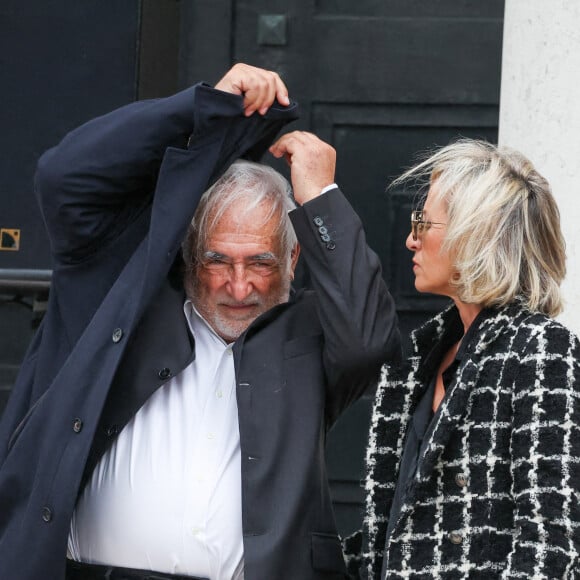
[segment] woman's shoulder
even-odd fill
[[[538,347],[558,346],[577,347],[579,340],[576,334],[569,328],[557,320],[539,312],[530,311],[519,303],[515,302],[505,306],[488,308],[487,313],[481,325],[478,333],[483,340],[487,340],[491,337],[508,340],[512,347],[517,350],[525,345],[534,344]]]
[[[526,377],[531,380],[530,372],[534,377],[544,377],[551,385],[558,384],[563,387],[567,385],[575,390],[580,390],[580,342],[577,335],[569,328],[561,322],[538,312],[532,312],[516,305],[512,305],[504,310],[504,314],[511,320],[511,332],[506,333],[509,339],[503,342],[506,357],[516,363],[519,370],[517,383],[522,383],[522,378]]]
[[[504,312],[516,332],[516,334],[530,342],[536,344],[538,348],[544,348],[551,349],[556,348],[577,349],[579,344],[579,339],[575,332],[561,322],[542,313],[529,311],[516,303],[505,308]]]

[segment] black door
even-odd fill
[[[403,336],[444,305],[445,300],[419,295],[414,288],[410,254],[405,247],[414,192],[385,191],[389,181],[414,161],[417,152],[446,143],[460,136],[497,140],[497,131],[504,1],[442,0],[316,0],[229,2],[214,0],[193,5],[182,17],[182,83],[204,78],[213,81],[235,60],[279,71],[302,108],[302,118],[295,127],[313,131],[338,149],[337,181],[363,220],[370,245],[381,257],[385,277],[396,300]],[[364,455],[372,392],[342,417],[329,435],[328,448],[329,468],[339,527],[344,534],[360,525]]]
[[[45,309],[50,283],[52,265],[48,241],[33,192],[33,176],[37,161],[42,152],[55,144],[69,131],[79,124],[138,98],[172,93],[177,88],[179,5],[173,0],[62,0],[55,2],[40,0],[3,0],[0,4],[0,114],[2,119],[0,140],[0,415],[4,408],[25,351]]]

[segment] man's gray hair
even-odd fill
[[[251,214],[259,207],[268,207],[264,224],[275,215],[277,220],[276,233],[279,237],[279,245],[281,253],[281,259],[285,261],[288,270],[291,263],[291,253],[297,243],[296,234],[287,213],[296,207],[292,194],[291,186],[283,176],[269,166],[244,160],[238,160],[230,166],[222,176],[202,196],[183,245],[183,255],[188,271],[193,270],[202,257],[209,234],[229,208],[243,200],[242,216]]]

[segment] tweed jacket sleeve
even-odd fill
[[[528,323],[529,332],[520,333],[514,340],[514,349],[520,350],[517,341],[525,337],[527,342],[513,372],[513,425],[510,442],[512,487],[509,491],[515,502],[513,547],[507,558],[501,578],[571,578],[580,573],[580,351],[578,339],[564,327],[550,320],[536,325],[533,317]]]

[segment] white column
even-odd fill
[[[505,10],[499,132],[499,142],[516,148],[529,157],[536,167],[549,181],[560,209],[563,230],[567,246],[567,275],[563,288],[566,305],[560,320],[580,335],[580,2],[576,0],[506,0]]]

